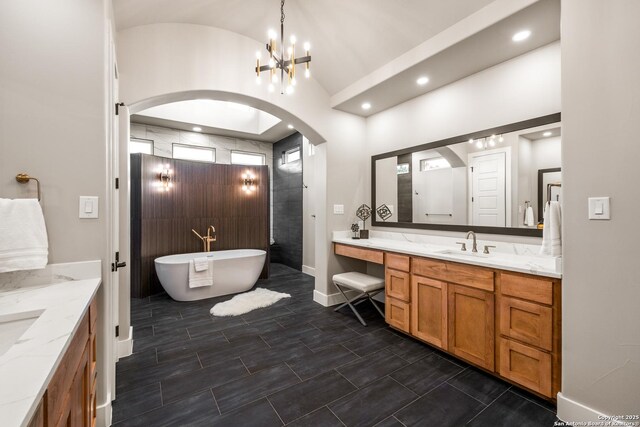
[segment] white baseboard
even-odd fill
[[[607,419],[606,415],[599,412],[580,403],[568,398],[559,392],[557,396],[557,417],[566,423],[589,423],[587,422],[602,423],[604,419],[606,421],[611,421],[611,425],[623,425],[613,420]]]
[[[102,405],[98,405],[96,408],[96,426],[101,427],[107,427],[111,426],[112,422],[112,405],[111,401],[110,401]]]
[[[117,340],[117,350],[118,360],[131,355],[133,351],[133,328],[134,327],[130,326],[129,334],[129,338],[124,340]]]
[[[344,297],[339,293],[329,294],[329,295],[322,293],[315,289],[313,296],[314,301],[326,307],[337,305],[345,302]],[[349,290],[344,293],[350,298],[357,295],[359,293],[356,291]]]
[[[304,265],[302,265],[302,272],[313,277],[315,277],[315,268]]]

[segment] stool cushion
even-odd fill
[[[385,283],[384,278],[379,278],[361,273],[355,272],[348,272],[346,273],[337,274],[333,276],[333,282],[339,285],[364,292],[369,292],[383,288]]]

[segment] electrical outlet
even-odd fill
[[[337,215],[343,215],[344,213],[344,205],[338,204],[334,204],[333,207],[333,213]]]

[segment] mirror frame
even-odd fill
[[[514,123],[435,141],[411,147],[375,155],[371,157],[371,198],[373,214],[372,226],[379,227],[385,227],[415,229],[428,229],[444,231],[458,231],[462,232],[471,231],[478,233],[538,237],[542,237],[542,230],[536,229],[512,227],[499,227],[444,224],[431,224],[407,222],[387,222],[378,220],[376,212],[377,207],[376,198],[376,161],[382,159],[450,145],[465,142],[471,139],[482,138],[494,134],[504,134],[554,123],[561,121],[561,112],[556,113]]]

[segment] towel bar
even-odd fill
[[[37,200],[41,202],[41,197],[40,184],[39,180],[36,178],[32,177],[25,173],[18,173],[15,178],[18,183],[27,183],[31,180],[32,180],[36,181],[37,187]]]
[[[562,186],[561,183],[551,183],[547,184],[547,203],[550,203],[551,199],[551,192],[552,187],[560,187]]]

